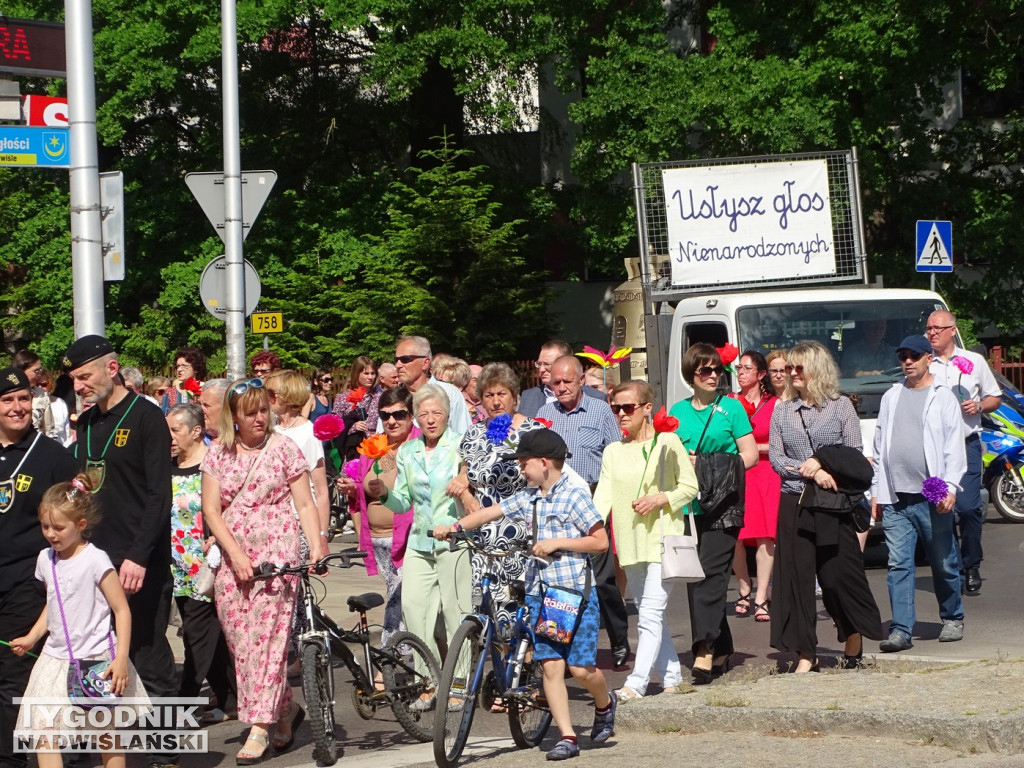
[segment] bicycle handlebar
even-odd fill
[[[281,575],[304,574],[308,572],[309,568],[313,567],[315,573],[321,575],[326,573],[329,565],[340,568],[350,568],[358,564],[352,560],[368,557],[368,552],[352,549],[328,555],[316,562],[309,562],[295,566],[289,566],[285,564],[262,563],[254,568],[254,576],[248,581],[255,581]],[[340,561],[340,564],[334,565],[335,561]]]
[[[520,552],[527,554],[527,558],[542,563],[546,566],[550,563],[543,558],[532,554],[532,540],[529,536],[526,540],[514,540],[510,542],[508,549],[500,549],[488,548],[478,543],[465,530],[451,531],[449,538],[449,551],[456,551],[459,542],[466,542],[470,548],[484,555],[497,558],[509,556],[515,552]],[[554,560],[561,557],[561,552],[554,552],[547,556]]]

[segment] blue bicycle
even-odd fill
[[[518,583],[509,588],[518,606],[513,621],[499,626],[496,618],[490,588],[494,575],[488,572],[482,580],[479,608],[466,616],[451,640],[438,685],[433,741],[435,761],[439,768],[450,768],[458,761],[465,747],[472,724],[478,697],[484,694],[483,705],[499,704],[507,710],[511,736],[519,748],[532,748],[539,745],[550,725],[552,717],[543,694],[541,663],[533,659],[534,638],[523,583]],[[530,556],[530,542],[515,543],[509,550],[488,549],[479,545],[462,530],[451,535],[451,546],[453,551],[461,541],[491,560],[497,560],[519,550]],[[484,673],[489,650],[492,664],[492,676]]]

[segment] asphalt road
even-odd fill
[[[917,568],[917,624],[913,649],[899,656],[948,661],[1024,656],[1024,635],[1020,631],[1020,604],[1017,587],[1024,547],[1024,526],[1005,522],[992,510],[984,529],[985,558],[981,571],[984,581],[980,596],[965,597],[966,638],[958,643],[937,643],[940,627],[928,566]],[[350,702],[350,685],[344,669],[336,673],[339,765],[406,766],[432,763],[431,744],[418,744],[405,734],[389,711],[379,713],[369,722],[358,718]],[[499,765],[539,764],[544,754],[510,751],[506,716],[479,711],[475,720],[464,762]],[[736,648],[735,663],[741,666],[773,665],[784,671],[796,659],[769,648],[769,624],[746,619],[731,619]],[[358,568],[328,576],[328,596],[322,605],[344,627],[355,620],[345,607],[347,595],[367,591],[381,591],[384,585]],[[247,729],[235,720],[209,728],[209,754],[186,756],[182,764],[199,768],[232,766]],[[677,765],[678,754],[700,749],[696,743],[671,745],[666,735],[626,733],[616,736],[619,756],[665,750],[666,762],[650,761],[651,765]],[[688,667],[692,660],[685,598],[680,587],[671,597],[668,617],[682,662]],[[853,749],[852,741],[818,735],[784,740],[775,751],[782,765],[796,765],[791,752],[802,745],[810,757],[833,742],[836,749]],[[312,766],[309,730],[302,726],[292,751],[272,758],[274,767]],[[819,611],[819,654],[823,664],[842,652],[827,613]],[[884,620],[890,616],[884,566],[866,571]],[[593,713],[583,692],[570,684],[575,724],[588,732]],[[624,683],[626,672],[611,672],[607,640],[603,635],[598,661],[613,688]],[[941,764],[948,756],[917,751],[902,760],[905,765]],[[876,743],[880,754],[891,754],[902,745]],[[352,546],[352,538],[335,542],[332,550]],[[866,642],[865,654],[877,653],[877,643]],[[1024,765],[1024,755],[999,765]],[[723,765],[750,765],[737,754],[738,762],[726,761]],[[371,621],[380,621],[380,608],[370,614]],[[869,551],[869,561],[878,563],[878,553]],[[961,756],[958,766],[975,765]],[[978,757],[977,765],[995,764]],[[635,618],[631,622],[635,648]],[[301,689],[296,688],[296,698],[302,700]],[[598,751],[590,753],[597,765]],[[880,757],[877,765],[890,765]],[[129,764],[141,765],[133,756]],[[734,586],[729,599],[737,597]]]

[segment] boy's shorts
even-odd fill
[[[591,588],[587,604],[575,636],[570,644],[556,643],[543,636],[537,636],[534,651],[534,659],[542,661],[549,659],[564,659],[569,666],[585,667],[592,666],[596,663],[597,643],[600,625],[600,615],[597,591]],[[540,611],[541,601],[539,596],[528,595],[526,600],[530,611],[530,623],[532,628]]]

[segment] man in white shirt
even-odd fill
[[[932,359],[930,344],[923,335],[904,338],[896,352],[906,378],[883,395],[874,437],[874,475],[871,495],[876,516],[879,504],[885,509],[882,519],[889,554],[887,582],[893,617],[888,638],[879,644],[883,653],[911,649],[915,619],[915,549],[919,538],[928,554],[942,627],[939,642],[960,641],[963,637],[964,619],[959,568],[952,514],[967,466],[959,402],[949,389],[936,381],[929,370]]]
[[[471,425],[469,413],[461,391],[452,384],[438,380],[432,376],[430,368],[432,353],[430,343],[426,338],[419,336],[404,336],[397,339],[394,363],[398,371],[399,380],[413,394],[423,385],[429,383],[441,387],[448,395],[450,403],[449,429],[461,434],[465,433]],[[370,425],[370,432],[376,431],[377,425]]]
[[[980,438],[981,428],[981,414],[995,411],[1001,403],[1001,390],[986,361],[981,355],[960,348],[955,345],[956,319],[948,310],[937,310],[929,316],[925,332],[933,351],[933,359],[929,370],[938,382],[950,388],[960,403],[967,460],[967,470],[961,482],[961,493],[957,496],[956,510],[958,518],[961,564],[965,580],[965,594],[974,596],[980,593],[981,586],[980,565],[983,556],[981,543],[984,514],[981,496],[982,452]]]

